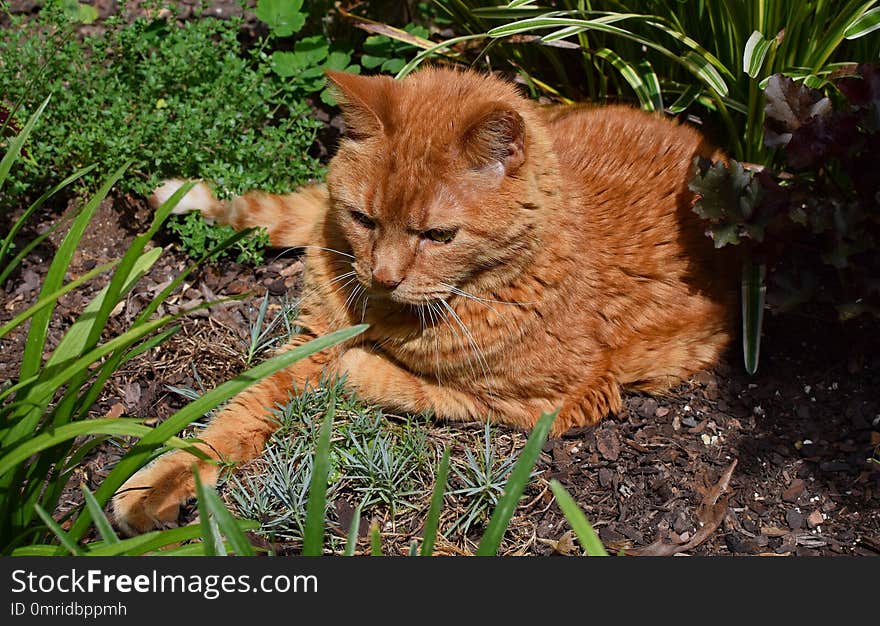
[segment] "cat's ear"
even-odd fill
[[[474,121],[467,128],[461,139],[461,151],[473,169],[492,168],[506,175],[514,173],[525,161],[525,123],[520,114],[513,110],[500,105],[480,112],[474,116]]]
[[[397,82],[389,76],[366,76],[330,70],[325,70],[326,75],[333,85],[335,96],[342,110],[346,126],[346,134],[351,138],[357,140],[379,135],[388,130],[391,119],[391,96]]]

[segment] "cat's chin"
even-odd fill
[[[382,302],[389,306],[425,306],[433,304],[439,304],[451,295],[447,292],[440,292],[423,294],[403,293],[395,291],[370,294],[371,300]]]

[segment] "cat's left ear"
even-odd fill
[[[473,169],[493,168],[502,171],[504,175],[513,174],[525,161],[525,123],[521,115],[515,111],[503,106],[499,106],[478,113],[461,138],[461,151]]]
[[[389,130],[391,119],[391,99],[398,83],[389,76],[366,76],[329,70],[325,70],[325,74],[333,85],[336,97],[344,116],[347,136],[356,140],[379,135]]]

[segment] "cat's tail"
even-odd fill
[[[199,211],[207,221],[230,225],[237,230],[253,227],[267,228],[271,246],[283,248],[305,246],[316,242],[315,229],[325,214],[330,201],[324,184],[309,185],[292,194],[278,195],[261,192],[251,192],[224,200],[218,199],[206,182],[198,182],[180,201],[172,211],[177,214]],[[154,210],[164,202],[187,181],[180,179],[171,179],[163,182],[148,199]]]

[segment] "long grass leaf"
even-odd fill
[[[344,552],[344,556],[354,556],[357,546],[363,502],[360,502],[354,511],[349,529],[347,535],[347,540]]]
[[[4,266],[4,260],[12,244],[14,238],[33,213],[44,204],[46,200],[94,169],[97,165],[92,165],[78,170],[44,193],[26,209],[24,213],[15,222],[7,235],[0,244],[0,267],[4,268],[0,274],[0,284],[2,284],[8,275],[16,265],[17,256],[8,266]]]
[[[330,394],[328,407],[321,427],[315,453],[309,491],[305,525],[304,530],[302,555],[307,556],[320,556],[323,551],[325,513],[326,509],[326,495],[330,464],[330,442],[336,405],[336,397],[334,392]]]
[[[491,517],[487,528],[477,550],[477,556],[491,556],[496,555],[511,519],[528,482],[535,464],[540,454],[542,447],[548,436],[554,420],[558,414],[558,410],[552,413],[544,413],[534,427],[511,472],[503,494]]]
[[[89,545],[86,555],[91,556],[136,556],[156,551],[169,546],[173,546],[181,542],[199,538],[202,536],[202,528],[197,524],[177,528],[153,531],[130,538],[121,539],[119,543],[111,545]],[[238,524],[241,530],[253,530],[259,527],[257,523],[250,521],[243,521]],[[204,548],[200,544],[198,548]]]
[[[423,534],[423,542],[421,548],[421,556],[431,556],[438,532],[440,516],[443,504],[450,463],[450,451],[448,447],[444,451],[436,477],[430,505],[425,524]]]
[[[591,556],[608,556],[605,548],[589,521],[573,499],[557,479],[552,479],[549,484],[561,510],[574,531],[586,553]]]
[[[143,425],[140,420],[120,418],[103,418],[71,423],[50,430],[32,437],[16,446],[0,458],[0,477],[13,469],[20,463],[50,447],[79,436],[98,434],[144,437],[153,433],[154,429]],[[177,437],[168,439],[168,443],[174,447],[186,449],[192,446]]]
[[[374,521],[371,525],[370,532],[371,556],[383,556],[382,541],[378,523]]]
[[[209,511],[208,498],[208,489],[201,481],[197,466],[193,465],[193,469],[199,518],[199,523],[203,545],[203,554],[206,556],[226,556],[225,548],[222,543],[216,523]]]
[[[37,312],[52,304],[61,297],[85,283],[116,265],[119,261],[112,261],[94,268],[85,274],[74,280],[70,281],[58,290],[52,293],[42,297],[33,305],[15,317],[0,328],[0,339],[21,324]]]
[[[56,535],[60,542],[72,555],[77,556],[83,554],[83,551],[58,524],[42,507],[36,505],[35,509],[37,514],[51,531]]]
[[[880,28],[880,6],[869,10],[853,21],[846,27],[843,34],[846,39],[851,40],[860,38]]]
[[[90,511],[91,516],[94,523],[105,544],[109,545],[118,543],[119,539],[104,512],[91,491],[83,484],[81,488],[85,501],[86,505]]]
[[[766,292],[766,285],[764,281],[766,265],[759,263],[750,262],[744,264],[742,284],[742,310],[744,363],[746,371],[750,374],[755,374],[758,368],[763,320],[763,314]]]
[[[41,298],[56,291],[60,288],[76,247],[93,215],[114,184],[121,178],[129,164],[126,163],[110,176],[95,195],[88,201],[74,221],[70,229],[58,249],[45,277],[40,294]],[[28,378],[39,371],[49,323],[54,307],[47,307],[37,312],[31,319],[31,323],[25,344],[19,376],[20,379]]]
[[[6,152],[0,162],[0,188],[1,190],[8,176],[9,171],[19,155],[26,141],[49,102],[51,98],[51,93],[41,104],[31,116],[28,121],[19,133],[8,142]]]

